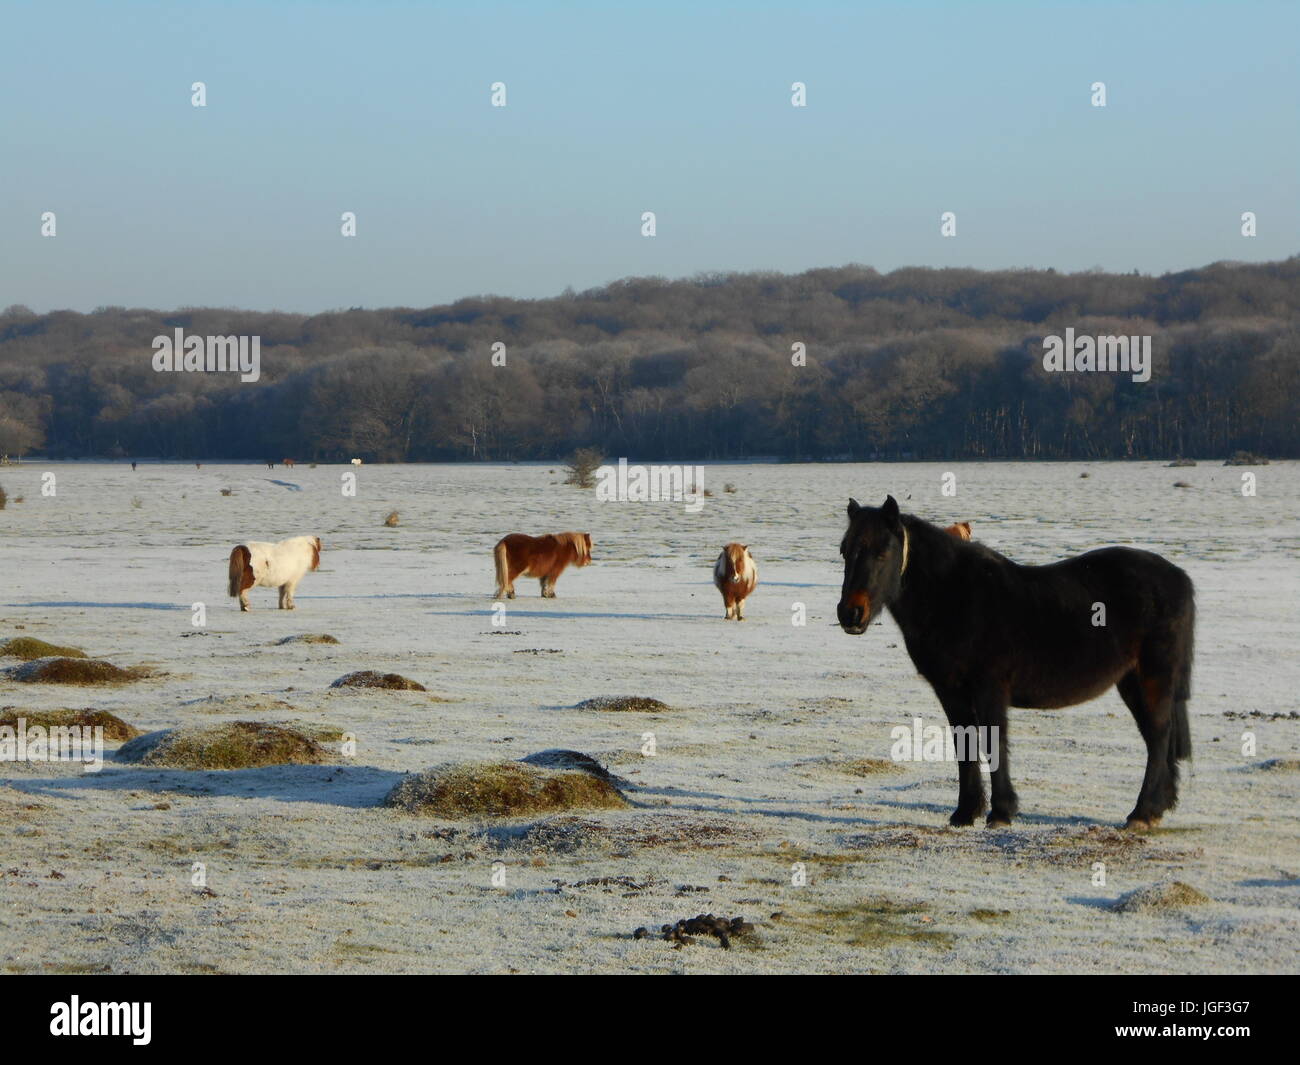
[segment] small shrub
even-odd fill
[[[133,496],[130,502],[133,509],[140,509],[143,505],[143,500],[138,496]]]
[[[1269,464],[1268,458],[1256,454],[1245,450],[1237,450],[1230,459],[1224,461],[1224,466],[1242,466],[1265,465]]]
[[[581,488],[590,488],[594,486],[596,472],[603,462],[603,456],[599,450],[592,448],[584,448],[576,450],[566,467],[567,473],[564,483]]]
[[[219,490],[222,496],[228,497],[233,495],[233,490],[230,488],[223,488]]]
[[[3,486],[0,486],[0,510],[5,509],[8,501],[8,496]]]
[[[301,635],[288,636],[277,641],[277,645],[283,645],[299,643],[337,645],[341,641],[329,634],[303,634]]]
[[[736,487],[732,482],[727,482],[724,486],[724,492],[728,494],[735,494],[737,491]]]
[[[1209,903],[1211,899],[1198,889],[1179,881],[1166,881],[1136,889],[1122,896],[1111,904],[1111,909],[1117,912],[1128,913],[1159,912],[1180,909],[1184,907]]]

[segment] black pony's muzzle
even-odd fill
[[[866,631],[871,616],[869,596],[865,592],[855,591],[843,596],[837,608],[838,621],[845,632],[854,635],[861,635]]]

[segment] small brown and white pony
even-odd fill
[[[758,578],[757,567],[746,545],[733,542],[725,545],[714,566],[714,584],[721,592],[726,610],[725,619],[744,620],[743,610],[745,600],[755,589]]]
[[[968,541],[971,539],[971,526],[969,522],[959,522],[945,528],[945,532],[961,540]]]
[[[540,579],[542,597],[555,598],[555,583],[560,575],[569,565],[586,566],[591,562],[592,540],[590,533],[563,532],[536,537],[517,533],[508,535],[500,540],[494,549],[496,580],[496,598],[515,598],[514,579],[520,576]]]
[[[295,467],[295,460],[291,458],[283,458],[280,463],[287,468],[291,469]]]
[[[305,573],[319,569],[321,539],[315,536],[300,536],[275,543],[249,541],[235,547],[230,554],[228,595],[239,599],[241,612],[250,610],[248,590],[255,586],[279,588],[279,609],[294,610],[293,594]]]

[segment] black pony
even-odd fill
[[[988,729],[998,742],[988,825],[1009,824],[1019,805],[1008,772],[1007,707],[1061,708],[1094,699],[1114,684],[1132,713],[1147,746],[1147,771],[1127,828],[1151,828],[1177,803],[1178,761],[1192,758],[1187,710],[1193,654],[1194,588],[1186,573],[1155,553],[1120,547],[1105,548],[1045,566],[1022,566],[979,544],[963,542],[913,515],[902,515],[892,495],[879,509],[848,504],[849,527],[840,546],[846,567],[837,618],[844,631],[859,636],[886,606],[899,626],[916,669],[931,684],[952,727]],[[965,827],[987,809],[977,750],[958,748],[959,801],[949,823]]]

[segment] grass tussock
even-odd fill
[[[88,708],[80,710],[72,709],[58,709],[44,710],[7,707],[0,709],[0,727],[8,726],[16,729],[19,718],[24,720],[28,729],[39,725],[47,729],[64,727],[83,728],[101,727],[105,740],[124,741],[143,735],[141,731],[111,713]]]
[[[288,636],[277,641],[277,645],[300,644],[311,644],[338,645],[341,641],[329,634],[302,634],[300,635]]]
[[[501,818],[529,816],[547,812],[587,808],[621,808],[628,805],[619,790],[608,782],[586,772],[543,769],[517,762],[486,762],[441,765],[408,777],[399,782],[384,800],[384,805],[448,819],[483,817]]]
[[[288,764],[320,764],[328,760],[328,753],[315,739],[296,729],[260,722],[239,721],[205,726],[184,726],[140,736],[124,745],[116,754],[117,760],[150,766],[185,769],[239,769]]]
[[[671,707],[659,700],[643,696],[622,695],[618,696],[601,696],[588,699],[577,704],[573,709],[607,712],[633,712],[652,713],[670,711]]]
[[[398,512],[394,510],[389,513],[384,520],[383,524],[387,527],[391,528],[399,526],[400,518]]]
[[[139,680],[150,675],[148,670],[136,667],[124,669],[106,661],[86,658],[52,657],[35,659],[9,669],[7,673],[10,679],[25,683],[52,683],[82,685],[117,685]]]
[[[1257,768],[1264,771],[1275,772],[1300,772],[1300,759],[1274,758],[1259,763]]]
[[[381,673],[371,670],[364,670],[351,673],[337,679],[331,684],[331,688],[352,687],[392,690],[426,692],[426,688],[417,682],[395,673]]]
[[[1115,912],[1128,913],[1156,913],[1172,911],[1187,907],[1209,903],[1211,899],[1201,891],[1181,881],[1164,881],[1136,889],[1120,897],[1110,906]]]
[[[86,653],[78,648],[57,645],[32,637],[23,636],[9,639],[0,644],[0,656],[15,657],[28,661],[46,657],[87,658]]]

